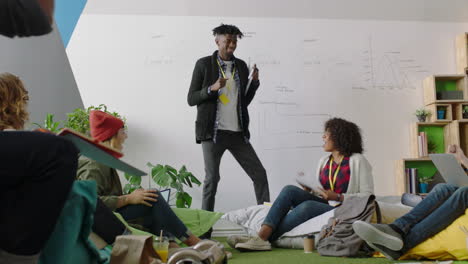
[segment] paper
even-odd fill
[[[252,80],[252,78],[254,70],[252,69],[251,68],[248,78],[248,82],[246,87],[245,94],[246,95],[250,87]],[[249,63],[249,70],[250,68],[250,61]]]
[[[317,184],[314,184],[310,177],[306,177],[303,172],[300,172],[296,178],[296,182],[302,186],[306,187],[312,190],[316,191],[321,186],[317,186]]]

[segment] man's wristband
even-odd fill
[[[337,195],[337,201],[341,201],[341,198],[342,196],[339,192]]]

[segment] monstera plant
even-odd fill
[[[175,197],[176,201],[175,204],[177,208],[190,208],[192,201],[191,195],[184,191],[184,186],[192,188],[194,184],[200,187],[201,183],[191,172],[187,171],[185,164],[178,170],[169,165],[162,165],[160,164],[154,165],[148,161],[147,165],[150,169],[151,180],[159,186],[159,189],[171,188],[175,190]],[[141,177],[125,174],[125,177],[128,182],[124,187],[124,193],[128,194],[141,187]],[[170,205],[172,201],[168,201]]]

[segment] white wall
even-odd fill
[[[77,88],[76,83],[67,58],[63,44],[56,29],[51,33],[40,37],[20,38],[16,38],[12,39],[0,36],[0,72],[10,72],[20,77],[23,81],[29,93],[30,101],[29,105],[30,117],[30,123],[36,122],[42,124],[47,113],[51,113],[55,114],[57,120],[61,120],[65,119],[65,113],[73,111],[76,108],[83,107],[82,101]]]
[[[349,0],[285,0],[238,0],[234,2],[225,0],[177,0],[165,1],[143,0],[89,0],[84,14],[129,14],[175,16],[203,16],[226,17],[265,17],[312,18],[364,20],[362,19],[377,20],[418,21],[433,21],[464,22],[468,21],[468,1],[464,0]]]
[[[143,168],[147,161],[166,163],[178,166],[184,164],[200,178],[204,176],[201,146],[194,143],[194,124],[196,109],[187,106],[186,97],[194,64],[197,58],[210,54],[216,48],[210,30],[221,22],[236,24],[250,36],[240,41],[236,54],[247,61],[249,57],[260,66],[262,86],[250,107],[252,142],[268,173],[273,200],[284,185],[293,183],[298,170],[315,171],[317,160],[323,153],[320,146],[323,121],[332,116],[340,116],[356,122],[363,129],[366,154],[374,168],[375,188],[377,195],[394,194],[394,161],[409,155],[409,126],[415,119],[412,112],[423,104],[421,82],[423,78],[431,74],[449,74],[455,72],[454,38],[458,33],[468,31],[467,23],[330,20],[279,18],[258,18],[172,17],[152,15],[110,15],[88,14],[82,17],[67,50],[85,105],[106,103],[128,118],[129,136],[125,159]],[[216,210],[225,211],[252,205],[255,201],[251,182],[230,154],[226,153],[221,165],[222,177],[217,198]],[[200,188],[190,191],[194,198],[194,207],[199,207],[201,199]]]

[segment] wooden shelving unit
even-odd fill
[[[423,82],[424,96],[424,104],[429,105],[435,103],[445,103],[458,102],[462,103],[468,100],[468,94],[466,82],[466,75],[455,74],[453,75],[436,75],[427,77]]]
[[[428,137],[428,142],[432,142],[432,144],[435,144],[435,153],[444,153],[448,145],[452,144],[456,144],[457,142],[453,140],[455,131],[452,127],[450,122],[416,122],[411,127],[410,150],[411,158],[420,158],[418,154],[418,136],[420,132],[426,132]]]
[[[428,106],[427,107],[431,113],[429,117],[429,122],[448,122],[452,121],[453,117],[452,104],[442,104],[438,103],[436,104],[432,104]],[[441,118],[439,115],[439,111],[443,110],[443,115]]]
[[[418,168],[418,176],[431,177],[435,174],[437,170],[429,157],[419,157],[418,135],[422,132],[426,132],[428,145],[431,144],[428,152],[439,153],[445,153],[448,145],[453,144],[459,145],[465,153],[468,153],[468,114],[463,115],[463,108],[468,109],[468,87],[467,83],[468,63],[468,33],[464,33],[456,36],[457,74],[449,75],[436,75],[430,76],[424,79],[423,84],[424,102],[425,108],[431,112],[428,122],[418,122],[411,125],[410,130],[410,157],[395,161],[395,177],[397,190],[397,194],[401,194],[407,192],[405,168]],[[444,109],[444,116],[438,116],[437,111]]]
[[[454,120],[461,120],[468,121],[468,103],[458,103],[453,105],[453,114]],[[464,117],[463,113],[463,109],[466,109],[467,112]]]

